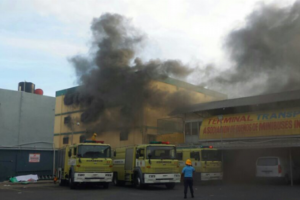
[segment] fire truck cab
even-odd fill
[[[179,183],[181,176],[179,172],[178,160],[176,158],[176,147],[173,145],[171,145],[167,142],[152,142],[149,144],[145,144],[134,146],[128,147],[118,148],[114,151],[113,162],[114,166],[113,167],[114,177],[113,181],[115,185],[123,185],[127,182],[134,184],[136,188],[140,188],[144,187],[148,185],[166,185],[167,188],[172,189],[175,187],[175,183]]]
[[[179,160],[180,170],[182,170],[185,165],[185,161],[188,159],[191,159],[193,167],[194,167],[196,172],[195,176],[196,175],[195,179],[201,181],[219,180],[223,180],[222,159],[222,152],[219,150],[212,147],[214,146],[200,146],[200,148],[194,147],[178,147],[177,150],[177,159]]]
[[[56,176],[57,182],[61,185],[69,184],[70,188],[73,189],[79,184],[86,183],[103,185],[105,189],[108,188],[113,176],[112,169],[111,148],[109,144],[105,144],[101,141],[94,141],[90,140],[83,143],[76,144],[67,146],[63,148],[58,151],[58,159],[56,171]]]

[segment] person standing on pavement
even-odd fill
[[[194,198],[193,183],[193,177],[195,170],[190,159],[187,159],[186,162],[186,166],[183,168],[182,173],[182,177],[184,177],[184,197],[186,200],[187,196],[187,192],[189,186],[192,198]]]

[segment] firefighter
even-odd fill
[[[193,183],[193,175],[195,171],[194,167],[193,169],[192,163],[190,159],[187,159],[186,162],[186,166],[183,168],[182,173],[182,177],[184,177],[184,197],[186,200],[187,196],[187,192],[189,186],[190,190],[192,198],[194,198]]]
[[[95,132],[92,137],[92,141],[96,141],[97,134]]]

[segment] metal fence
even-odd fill
[[[24,150],[0,149],[0,181],[9,180],[9,178],[16,176],[23,175],[33,174],[37,174],[40,180],[45,180],[53,178],[53,150]],[[37,158],[34,158],[33,155],[37,155]]]

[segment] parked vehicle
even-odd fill
[[[85,183],[103,185],[104,188],[108,188],[110,182],[112,182],[113,175],[112,170],[111,147],[107,144],[101,141],[94,141],[90,140],[83,143],[76,144],[72,145],[68,145],[64,148],[58,151],[58,167],[56,170],[56,178],[57,182],[61,185],[69,184],[70,188],[73,189],[80,183]]]
[[[256,177],[261,178],[274,178],[283,179],[288,182],[291,180],[291,170],[290,163],[288,158],[273,156],[269,156],[271,157],[259,157],[256,162]],[[293,176],[293,180],[295,180],[299,179],[299,169],[296,168],[292,162]]]
[[[176,147],[173,145],[171,145],[167,142],[150,142],[150,144],[145,144],[128,147],[118,148],[114,151],[113,164],[114,177],[113,181],[115,185],[123,185],[127,182],[134,184],[136,188],[140,188],[144,187],[148,185],[166,185],[167,188],[172,189],[175,187],[175,183],[179,183],[181,176],[179,172],[178,160],[176,158]]]
[[[220,150],[216,149],[211,146],[201,146],[200,148],[192,147],[193,148],[187,147],[181,147],[177,149],[177,158],[180,162],[180,171],[185,165],[185,160],[190,159],[192,162],[193,167],[195,168],[196,174],[195,178],[199,177],[200,181],[204,181],[217,180],[219,181],[223,179],[222,162],[222,155]]]

